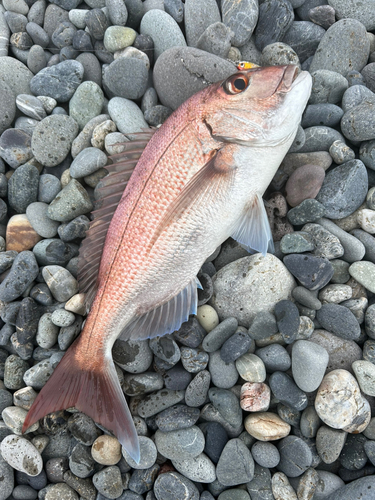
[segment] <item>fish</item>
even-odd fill
[[[24,421],[23,432],[47,414],[74,407],[114,434],[130,457],[138,464],[140,457],[139,443],[131,414],[117,376],[111,350],[116,339],[139,341],[173,333],[197,311],[197,274],[205,261],[226,238],[232,237],[246,248],[265,254],[272,243],[272,236],[262,197],[294,139],[311,91],[311,77],[307,71],[300,72],[295,65],[258,67],[236,72],[224,81],[210,85],[187,100],[156,130],[147,130],[134,135],[133,140],[124,144],[125,150],[112,158],[112,164],[106,167],[109,172],[97,189],[99,196],[91,224],[80,251],[80,290],[86,293],[89,312],[80,335],[69,348],[36,398]]]

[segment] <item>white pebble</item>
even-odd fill
[[[86,294],[84,293],[79,293],[77,294],[76,294],[67,301],[65,305],[65,309],[74,313],[82,315],[86,315],[86,308],[85,304],[86,298]]]
[[[42,458],[39,452],[35,446],[24,438],[16,435],[10,435],[5,437],[1,443],[1,453],[5,461],[15,469],[25,473],[29,476],[36,476],[41,473],[43,466]]]
[[[208,332],[214,329],[219,323],[219,319],[218,315],[216,311],[212,306],[206,304],[197,308],[197,318],[201,326]]]
[[[371,234],[375,234],[375,210],[368,209],[364,208],[366,209],[359,210],[357,217],[358,222],[361,228],[365,231]]]

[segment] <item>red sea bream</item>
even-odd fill
[[[117,338],[139,340],[172,333],[197,309],[197,273],[208,256],[229,236],[245,246],[265,254],[273,240],[262,200],[262,196],[293,141],[311,90],[311,77],[306,71],[299,74],[296,66],[276,66],[239,71],[223,82],[211,85],[193,96],[178,108],[156,132],[146,132],[127,144],[127,148],[108,169],[111,173],[102,180],[101,194],[102,198],[81,251],[80,289],[87,293],[89,312],[82,333],[69,349],[37,397],[26,418],[23,431],[48,413],[74,406],[112,432],[135,461],[139,461],[139,444],[132,418],[118,380],[111,353],[112,346]]]

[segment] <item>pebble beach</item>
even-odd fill
[[[93,0],[0,0],[0,500],[375,500],[375,0]],[[46,416],[22,434],[22,426],[29,408],[70,345],[80,333],[86,313],[78,282],[79,249],[91,220],[105,168],[137,131],[160,126],[177,107],[198,91],[235,73],[238,61],[249,61],[260,66],[294,64],[312,74],[313,90],[294,141],[264,196],[275,247],[274,254],[251,254],[230,238],[201,267],[198,312],[175,333],[145,341],[116,341],[112,351],[116,369],[140,438],[140,462],[136,464],[115,438],[84,414],[71,409]]]

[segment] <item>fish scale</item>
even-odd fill
[[[117,377],[111,354],[113,344],[117,338],[140,340],[171,333],[179,328],[197,308],[197,273],[208,256],[230,235],[247,248],[266,253],[272,239],[262,196],[293,140],[311,89],[311,76],[305,71],[298,76],[294,65],[244,70],[197,93],[172,114],[158,131],[144,131],[124,146],[124,153],[113,158],[114,164],[108,167],[109,175],[102,180],[97,190],[100,196],[89,231],[80,251],[80,281],[91,308],[81,334],[69,349],[36,399],[25,420],[23,431],[47,413],[74,406],[114,433],[123,446],[135,461],[139,461],[139,443],[131,415]]]

